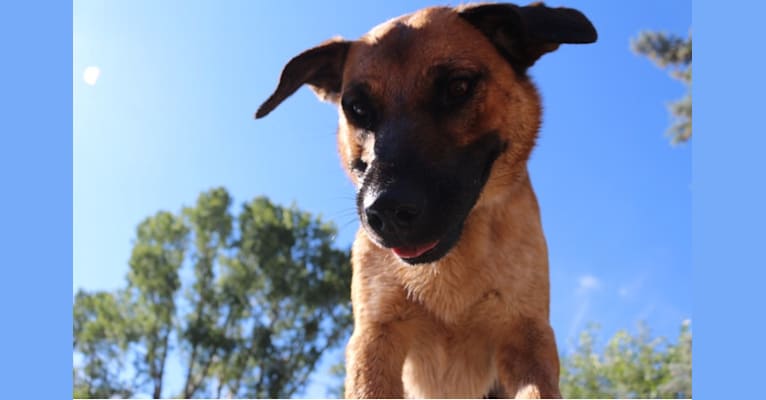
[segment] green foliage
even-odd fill
[[[226,337],[226,330],[230,328],[233,321],[230,317],[221,326],[217,325],[221,317],[221,301],[216,289],[215,268],[220,251],[228,247],[233,225],[233,218],[228,212],[231,202],[229,194],[222,187],[200,195],[195,207],[185,209],[184,214],[194,236],[195,250],[192,259],[195,281],[185,296],[192,309],[186,314],[181,327],[182,348],[187,358],[187,367],[184,387],[181,396],[187,399],[201,389],[210,372],[219,351],[230,348],[230,344]]]
[[[244,206],[239,218],[239,238],[234,243],[235,254],[224,263],[224,272],[221,278],[221,294],[227,310],[233,310],[235,317],[245,321],[248,328],[230,336],[236,349],[230,361],[222,363],[216,370],[216,379],[229,394],[251,397],[288,397],[303,387],[320,356],[346,336],[351,325],[349,294],[351,268],[349,253],[332,248],[332,241],[336,234],[335,227],[293,207],[287,208],[274,205],[265,198],[257,198]],[[256,358],[242,359],[242,354],[257,354]]]
[[[675,344],[667,342],[665,338],[652,338],[648,328],[642,324],[637,334],[632,335],[625,331],[618,332],[608,342],[602,353],[597,352],[594,348],[598,327],[592,326],[582,333],[575,353],[561,359],[562,368],[560,382],[562,394],[567,398],[691,398],[691,330],[689,322],[685,321]]]
[[[176,295],[181,285],[179,271],[186,255],[189,229],[185,225],[182,219],[168,212],[159,212],[154,216],[146,219],[138,226],[137,235],[129,263],[128,284],[128,308],[131,320],[137,332],[136,349],[138,356],[135,360],[134,365],[137,375],[134,381],[151,383],[152,398],[160,398],[162,391],[165,365],[170,348],[170,337],[174,329],[176,306]]]
[[[112,292],[77,292],[73,303],[74,398],[99,398],[144,396],[161,397],[166,379],[165,369],[171,351],[175,351],[185,368],[182,387],[172,397],[290,397],[303,389],[321,356],[347,337],[352,323],[349,295],[351,272],[349,252],[333,248],[334,226],[294,207],[280,207],[262,196],[244,204],[236,217],[229,212],[232,201],[225,189],[219,188],[201,194],[193,207],[184,208],[180,213],[160,212],[138,224],[125,288]],[[651,336],[644,326],[635,337],[619,331],[600,353],[596,350],[596,327],[582,334],[576,353],[562,359],[561,393],[569,397],[691,397],[691,326],[684,324],[675,345]],[[334,367],[333,375],[342,376],[342,364]]]
[[[294,207],[285,208],[272,204],[267,198],[257,198],[243,205],[241,213],[235,217],[228,212],[232,201],[225,189],[219,188],[201,194],[194,207],[186,207],[179,213],[160,212],[140,223],[130,260],[126,289],[115,293],[77,293],[74,306],[75,398],[125,397],[146,392],[156,399],[162,395],[169,352],[175,350],[185,366],[183,387],[176,397],[288,397],[302,389],[322,354],[347,336],[351,325],[349,293],[351,271],[349,252],[336,249],[331,245],[336,234],[335,227]],[[123,368],[128,360],[132,361],[132,369]]]
[[[330,376],[336,380],[337,384],[333,385],[329,385],[327,389],[326,396],[329,398],[344,398],[345,392],[345,382],[344,382],[346,373],[345,360],[341,359],[336,363],[331,366],[328,372]]]
[[[117,295],[105,292],[88,293],[81,290],[76,293],[73,309],[73,344],[75,352],[83,356],[83,366],[73,370],[74,398],[94,398],[129,397],[133,394],[127,383],[122,381],[119,375],[124,367],[122,356],[134,334],[119,303]]]
[[[658,32],[641,32],[638,37],[631,41],[631,45],[634,52],[644,55],[654,62],[660,68],[668,68],[671,76],[682,81],[688,88],[687,94],[681,99],[669,104],[669,110],[675,119],[667,133],[671,138],[673,143],[687,142],[692,137],[692,104],[691,95],[692,73],[692,39],[691,32],[687,40],[676,36]]]

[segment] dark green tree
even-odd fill
[[[238,359],[232,364],[223,364],[220,369],[228,379],[223,379],[230,395],[250,397],[289,397],[303,387],[322,354],[346,337],[351,325],[349,294],[351,270],[349,252],[333,249],[332,242],[337,230],[331,225],[293,207],[287,208],[274,205],[265,198],[258,198],[244,206],[239,218],[240,236],[236,242],[236,257],[229,261],[227,275],[224,279],[228,299],[237,298],[249,305],[243,316],[247,329],[236,343]],[[253,286],[243,288],[239,283],[249,273]],[[242,360],[242,354],[253,354],[257,356]],[[230,365],[236,366],[238,370],[231,370]]]
[[[136,382],[150,382],[152,398],[161,398],[166,363],[171,346],[171,336],[176,326],[176,296],[181,284],[179,271],[186,255],[189,230],[182,219],[169,212],[159,212],[154,216],[146,219],[138,226],[137,235],[129,263],[128,284],[127,288],[129,317],[137,332],[137,340],[135,349],[138,353],[135,358]]]
[[[637,38],[631,40],[632,51],[647,57],[659,67],[663,69],[667,68],[672,77],[681,81],[687,86],[688,91],[684,97],[669,104],[669,111],[675,120],[667,132],[674,144],[688,141],[692,135],[692,100],[691,96],[692,86],[692,36],[690,32],[688,39],[684,39],[674,35],[660,32],[650,32],[646,31],[640,33]]]
[[[120,375],[124,370],[124,356],[130,343],[134,338],[134,334],[118,299],[119,295],[106,292],[89,293],[80,289],[75,296],[73,310],[73,344],[75,352],[82,357],[82,367],[73,369],[74,398],[96,398],[131,397],[133,392],[129,383],[124,381]]]
[[[261,197],[246,203],[236,218],[229,211],[232,200],[225,189],[219,188],[201,194],[194,206],[185,208],[178,214],[161,212],[139,224],[130,261],[126,289],[114,293],[78,294],[75,299],[75,397],[121,397],[146,393],[156,398],[162,396],[168,357],[180,357],[185,368],[181,392],[169,394],[175,397],[288,397],[303,389],[321,356],[348,336],[351,325],[349,293],[351,272],[349,252],[334,248],[335,227],[294,207],[280,207]],[[123,368],[127,360],[132,360],[133,369]]]
[[[220,266],[219,259],[223,250],[228,248],[233,226],[233,219],[229,212],[231,201],[229,194],[222,187],[200,195],[195,207],[185,208],[184,214],[191,229],[194,240],[194,251],[191,261],[194,273],[194,280],[187,292],[187,298],[190,308],[181,327],[181,342],[187,361],[185,381],[182,393],[182,398],[190,398],[198,392],[208,378],[219,351],[228,348],[226,332],[234,321],[231,309],[222,310],[228,314],[221,322],[221,299],[216,286],[216,266]]]

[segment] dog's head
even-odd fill
[[[366,233],[378,245],[390,249],[405,262],[415,264],[436,261],[446,255],[458,241],[464,223],[473,209],[500,199],[503,191],[525,176],[526,163],[535,141],[540,121],[540,105],[536,90],[525,74],[539,57],[565,43],[588,43],[596,41],[596,30],[580,11],[566,8],[550,8],[540,4],[523,7],[510,4],[483,4],[456,8],[430,8],[383,23],[356,41],[333,40],[299,54],[285,66],[277,89],[256,113],[256,119],[265,116],[302,85],[308,83],[319,96],[339,105],[338,143],[342,164],[357,187],[357,209]]]

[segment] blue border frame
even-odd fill
[[[3,397],[59,398],[72,396],[71,354],[72,184],[72,3],[50,1],[43,6],[29,2],[5,3],[0,11],[0,46],[3,50],[2,77],[3,98],[0,142],[1,210],[4,221],[0,244],[4,274],[0,282],[0,303],[3,311],[2,348],[5,357],[3,372]],[[763,259],[766,193],[764,186],[766,135],[762,121],[765,66],[760,53],[761,40],[758,34],[766,6],[757,2],[733,7],[719,2],[696,2],[692,5],[695,43],[693,200],[695,285],[694,340],[694,398],[746,396],[759,394],[762,321],[764,263]]]
[[[693,393],[696,398],[742,398],[762,396],[759,384],[763,381],[763,315],[765,271],[764,253],[766,238],[766,187],[765,183],[766,130],[763,126],[765,84],[761,32],[765,22],[766,4],[759,2],[730,4],[697,1],[693,5],[694,43],[694,72],[693,205],[694,321],[693,364]]]
[[[2,398],[71,398],[72,392],[72,283],[72,3],[51,1],[43,4],[36,2],[5,2],[0,9],[0,47],[2,54],[0,77],[3,102],[0,109],[0,188],[0,214],[3,218],[1,238],[3,276],[0,280],[0,302],[2,309],[2,338],[0,352],[3,356]]]

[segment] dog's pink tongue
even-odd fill
[[[395,254],[401,258],[415,258],[421,255],[434,248],[438,244],[438,240],[421,246],[405,247],[393,247],[392,250]]]

